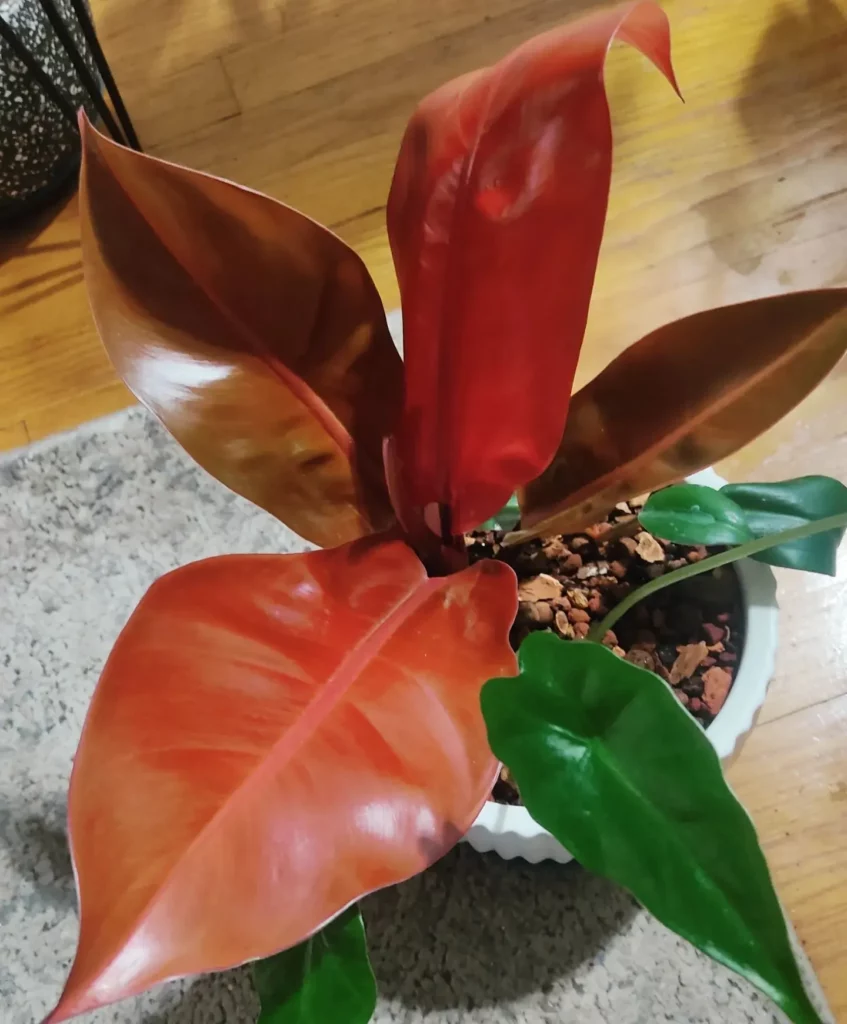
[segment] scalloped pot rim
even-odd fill
[[[752,728],[766,695],[774,670],[778,630],[778,607],[776,599],[776,581],[770,566],[747,559],[735,563],[741,586],[746,612],[747,626],[744,648],[736,677],[726,703],[705,733],[721,759],[727,761]],[[488,800],[464,840],[479,852],[494,852],[506,859],[520,857],[533,863],[548,859],[565,864],[574,858],[547,830],[536,823],[523,806],[501,805]],[[688,477],[691,482],[718,488],[726,482],[710,468]]]

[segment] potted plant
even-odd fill
[[[205,469],[324,549],[295,555],[233,555],[194,563],[162,577],[145,595],[115,644],[92,699],[69,786],[69,831],[81,907],[80,946],[51,1024],[175,977],[255,961],[264,1022],[367,1021],[375,1003],[358,898],[424,870],[468,832],[505,762],[531,815],[589,868],[616,879],[677,933],[752,980],[800,1024],[819,1020],[802,984],[782,913],[750,820],[726,785],[716,753],[667,680],[614,651],[617,619],[642,596],[747,556],[827,572],[847,519],[846,488],[824,478],[721,490],[676,482],[755,437],[809,392],[847,348],[847,293],[835,289],[778,296],[689,316],[638,341],[584,389],[569,397],[586,318],[610,181],[611,132],[601,72],[614,37],[641,48],[673,83],[668,23],[658,6],[643,1],[596,13],[529,42],[496,65],[448,84],[422,102],[405,133],[388,202],[388,229],[402,296],[405,361],[396,353],[374,285],[358,256],[320,225],[256,192],[124,149],[84,124],[81,217],[87,285],[100,334],[122,378]],[[513,559],[541,539],[596,531],[616,505],[649,490],[653,496],[624,514],[636,544],[718,545],[631,590],[568,641],[545,630],[529,632],[516,658],[509,641],[520,603]],[[521,522],[471,565],[479,528],[517,493]],[[690,369],[682,389],[665,385],[680,363]]]

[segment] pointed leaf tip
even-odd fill
[[[516,668],[508,637],[518,604],[514,572],[500,562],[483,562],[447,578],[429,579],[413,551],[399,541],[369,538],[340,548],[297,555],[225,556],[188,565],[161,578],[146,594],[118,639],[95,691],[74,764],[69,797],[69,829],[80,902],[80,941],[68,983],[51,1023],[142,991],[168,978],[230,967],[298,944],[361,895],[413,876],[449,850],[466,831],[490,793],[498,766],[487,745],[478,696],[484,679]]]
[[[724,458],[765,431],[809,394],[847,351],[847,288],[781,294],[696,313],[659,328],[629,347],[574,396],[556,456],[544,472],[521,492],[521,531],[506,539],[509,544],[549,534],[575,532],[603,518],[616,502],[663,487]]]
[[[803,985],[784,918],[752,822],[724,780],[719,760],[705,735],[657,675],[626,662],[601,645],[584,641],[563,641],[551,634],[535,633],[522,642],[519,654],[520,673],[518,678],[489,680],[482,689],[482,706],[492,750],[511,771],[531,817],[548,830],[587,868],[624,886],[666,926],[758,986],[798,1024],[822,1024]]]
[[[85,277],[95,321],[106,351],[126,384],[207,471],[318,545],[330,546],[391,527],[394,520],[382,470],[382,440],[395,428],[402,400],[402,363],[390,336],[381,301],[363,261],[334,234],[296,211],[256,191],[131,150],[105,137],[84,118],[81,122],[83,160],[80,183],[80,223]]]

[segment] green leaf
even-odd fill
[[[719,761],[701,728],[688,716],[661,678],[626,662],[599,644],[561,641],[552,634],[536,633],[524,640],[519,653],[520,675],[489,680],[482,690],[482,707],[493,752],[510,768],[531,816],[564,844],[585,867],[623,885],[664,924],[762,989],[798,1024],[821,1024],[802,983],[788,935],[785,920],[751,821],[724,781]]]
[[[377,993],[375,981],[368,958],[364,923],[357,904],[353,904],[308,940],[278,954],[256,962],[253,967],[255,984],[262,1005],[258,1024],[325,1024],[329,1021],[337,1021],[341,1024],[364,1024],[371,1020],[376,1004]]]
[[[517,494],[513,494],[507,503],[494,515],[480,525],[477,529],[482,531],[499,530],[506,532],[514,529],[520,519],[520,508]]]
[[[763,537],[833,515],[847,512],[847,487],[838,480],[824,476],[807,476],[779,482],[763,484],[728,484],[719,491],[743,510],[747,525],[755,537]],[[768,564],[832,575],[836,573],[836,552],[845,532],[842,528],[819,533],[790,543],[778,545],[753,557]]]
[[[682,544],[727,545],[741,544],[754,538],[747,523],[744,511],[725,493],[706,486],[687,483],[669,487],[651,494],[638,517],[645,529],[663,539]]]

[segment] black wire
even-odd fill
[[[56,106],[67,119],[73,129],[77,131],[77,122],[76,113],[73,107],[64,95],[43,70],[9,24],[0,15],[0,37],[7,43],[14,54],[21,62],[46,95]]]
[[[52,0],[38,0],[42,9],[84,86],[113,138],[122,144],[125,140],[89,69],[77,48],[74,40]]]
[[[141,152],[141,146],[134,128],[98,39],[91,19],[84,0],[70,0],[86,42],[91,52],[98,70],[103,80],[130,146]]]

